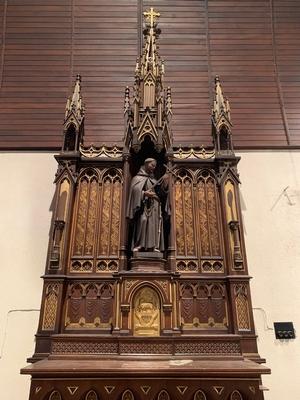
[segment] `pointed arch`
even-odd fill
[[[170,400],[170,398],[169,393],[165,390],[164,389],[160,391],[157,397],[157,400]]]
[[[231,136],[229,127],[226,124],[222,124],[219,128],[219,135],[220,151],[223,152],[228,152],[232,150],[231,141]]]
[[[187,283],[182,283],[180,286],[180,297],[181,319],[181,323],[184,324],[193,324],[194,310],[195,286],[190,282],[185,282]]]
[[[131,390],[128,389],[123,392],[121,400],[135,400],[134,396]]]
[[[59,184],[59,195],[57,203],[56,219],[59,220],[64,221],[66,220],[67,208],[68,203],[70,194],[70,189],[71,183],[70,185],[70,180],[67,174],[64,174],[61,178]]]
[[[209,289],[209,308],[210,308],[209,312],[211,319],[212,323],[217,327],[227,327],[228,323],[228,317],[226,295],[225,287],[221,284],[214,283],[216,284],[211,285]]]
[[[62,400],[62,397],[59,391],[55,390],[49,395],[49,400]]]
[[[230,400],[243,400],[243,398],[241,394],[238,390],[234,390],[231,394],[230,396]]]
[[[161,302],[160,297],[157,291],[153,288],[147,285],[144,285],[137,290],[134,295],[132,299],[132,320],[133,332],[134,336],[160,336],[161,320]]]
[[[197,390],[199,391],[196,391],[194,395],[193,400],[207,400],[207,398],[205,394],[202,390]]]
[[[86,395],[84,400],[100,400],[97,393],[95,392],[97,391],[91,390],[90,390]]]
[[[63,151],[76,151],[77,133],[77,128],[75,124],[73,123],[71,123],[66,127],[64,135],[64,140]]]

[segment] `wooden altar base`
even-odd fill
[[[214,359],[210,358],[200,359],[166,357],[160,360],[149,357],[120,357],[116,359],[105,358],[97,359],[86,358],[74,359],[46,359],[24,368],[20,373],[33,375],[30,392],[30,400],[41,400],[48,399],[53,390],[59,392],[63,400],[84,400],[89,391],[95,391],[99,400],[105,399],[120,400],[125,398],[137,400],[154,400],[158,399],[183,400],[222,400],[239,399],[239,397],[232,397],[236,390],[240,391],[243,400],[263,400],[263,396],[260,378],[261,374],[271,373],[269,369],[254,362],[243,358],[237,359]],[[134,397],[123,397],[129,389]]]

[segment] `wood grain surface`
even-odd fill
[[[160,24],[162,31],[160,42],[160,53],[166,64],[165,84],[172,87],[174,108],[173,129],[175,144],[211,145],[210,111],[212,100],[213,78],[217,73],[221,78],[223,89],[231,104],[235,147],[242,148],[300,146],[300,0],[149,0],[0,0],[0,119],[0,149],[55,149],[60,147],[62,139],[62,125],[66,98],[70,93],[76,73],[82,74],[82,90],[86,107],[85,144],[122,143],[124,125],[123,120],[123,95],[125,85],[132,85],[135,63],[140,41],[140,20],[138,10],[152,6],[161,13]]]

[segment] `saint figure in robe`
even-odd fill
[[[132,180],[130,189],[127,212],[127,216],[131,221],[133,225],[133,230],[131,248],[132,252],[145,251],[150,251],[161,252],[165,250],[163,226],[163,215],[168,212],[168,204],[167,200],[168,188],[168,176],[166,173],[158,182],[154,175],[154,171],[157,164],[156,160],[152,158],[147,158],[137,174]]]

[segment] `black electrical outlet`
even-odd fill
[[[274,327],[275,331],[276,339],[294,339],[295,337],[295,333],[294,329],[293,324],[292,322],[274,322]]]

